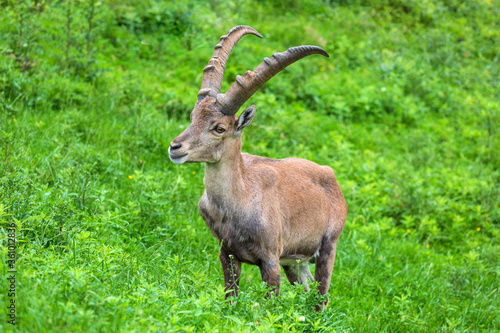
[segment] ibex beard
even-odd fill
[[[318,46],[302,46],[293,48],[265,59],[253,72],[249,71],[243,76],[237,76],[236,81],[224,95],[220,91],[225,65],[231,50],[243,35],[252,34],[262,37],[255,29],[245,26],[239,26],[230,30],[216,46],[213,55],[204,71],[202,85],[197,102],[190,116],[191,123],[169,146],[170,159],[177,164],[188,162],[205,163],[205,190],[198,204],[200,214],[220,244],[220,259],[224,274],[226,297],[237,296],[242,262],[259,266],[263,280],[278,296],[280,284],[280,264],[291,284],[300,283],[309,291],[308,282],[317,280],[320,295],[328,293],[335,258],[336,246],[346,220],[347,205],[331,168],[298,158],[289,158],[278,160],[241,153],[241,133],[254,117],[256,108],[252,106],[246,109],[237,118],[236,112],[266,81],[290,64],[308,55],[315,54],[329,55]],[[315,261],[316,266],[314,279],[309,269],[309,261]],[[327,300],[318,305],[318,311],[327,305]]]

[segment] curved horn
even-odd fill
[[[245,102],[265,83],[275,75],[288,66],[304,57],[314,54],[320,54],[326,57],[329,57],[328,53],[320,47],[306,45],[304,46],[293,47],[282,53],[276,53],[270,58],[264,58],[264,61],[253,71],[248,71],[242,76],[238,75],[235,82],[226,93],[217,95],[217,103],[222,113],[229,115],[234,115]]]
[[[262,38],[262,36],[254,29],[248,26],[237,26],[228,31],[227,35],[222,36],[219,43],[215,47],[214,52],[206,67],[203,70],[203,76],[201,88],[198,94],[198,100],[205,98],[207,96],[211,96],[215,98],[220,91],[222,83],[226,62],[232,49],[241,38],[242,37],[247,34],[252,34]]]

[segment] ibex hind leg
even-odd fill
[[[308,261],[301,263],[297,265],[283,266],[286,275],[291,285],[298,283],[303,284],[306,291],[310,290],[308,283],[309,281],[313,282],[314,279],[310,271]]]
[[[318,281],[318,287],[320,295],[325,295],[329,289],[334,264],[336,252],[337,239],[332,240],[330,237],[325,237],[323,241],[319,250],[319,254],[316,259],[315,279]],[[321,302],[319,306],[318,305],[316,309],[319,311],[323,309],[327,306],[328,302],[328,297],[325,301]]]

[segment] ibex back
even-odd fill
[[[263,280],[279,294],[281,264],[290,283],[302,283],[308,290],[308,280],[314,281],[309,269],[309,261],[314,258],[316,263],[315,278],[319,284],[319,292],[324,296],[329,288],[335,257],[337,242],[345,224],[347,209],[345,200],[331,168],[302,159],[292,158],[278,160],[241,153],[241,132],[254,118],[255,106],[250,106],[237,117],[236,112],[264,83],[291,63],[311,54],[329,55],[322,48],[315,46],[305,46],[295,47],[266,59],[255,70],[236,77],[236,81],[224,95],[220,92],[225,65],[231,50],[243,35],[250,34],[262,37],[255,29],[245,26],[239,26],[230,30],[226,36],[222,36],[208,64],[203,71],[203,79],[197,102],[191,114],[191,123],[169,146],[170,159],[177,164],[188,162],[205,162],[205,191],[199,203],[199,212],[220,244],[220,259],[224,273],[226,297],[237,295],[242,262],[259,266]],[[327,301],[321,303],[322,307],[326,306]]]

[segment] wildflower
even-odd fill
[[[381,258],[379,256],[377,260],[380,261],[381,261]]]
[[[386,91],[386,87],[382,87],[381,90],[381,92],[385,92]]]
[[[428,244],[426,244],[426,248],[429,248],[431,246]]]
[[[476,230],[479,232],[481,229],[479,226]]]
[[[191,173],[194,175],[197,173],[194,171]]]
[[[17,119],[15,118],[12,120],[15,122],[17,122]]]
[[[128,177],[129,179],[133,179],[133,175],[129,175]]]
[[[299,320],[304,322],[305,321],[305,317],[304,316],[300,316],[302,317],[299,317]]]
[[[259,325],[259,322],[257,321],[254,323],[257,325]]]
[[[407,233],[410,233],[412,231],[409,229],[407,229]]]

